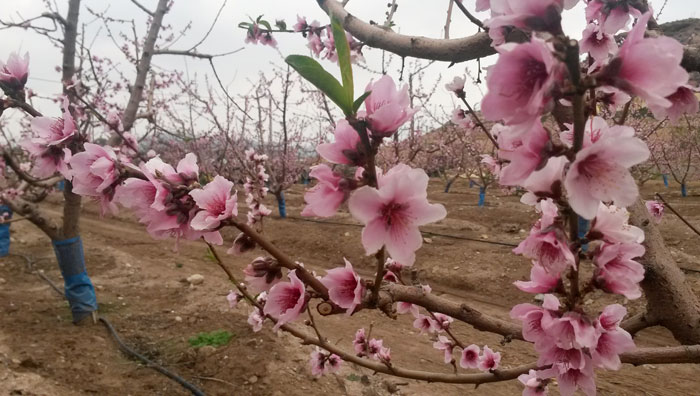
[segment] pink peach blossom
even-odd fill
[[[356,331],[355,336],[353,341],[353,345],[355,352],[357,356],[364,356],[366,352],[367,346],[367,342],[365,330],[366,329],[362,328]]]
[[[571,4],[575,4],[579,0],[532,0],[528,1],[514,0],[490,1],[493,17],[484,22],[489,29],[489,33],[494,45],[499,45],[504,42],[503,37],[502,28],[508,26],[514,26],[518,28],[539,31],[545,31],[555,34],[561,33],[561,11],[565,5],[568,9]]]
[[[300,32],[308,28],[308,24],[305,18],[298,15],[297,16],[297,21],[293,26],[293,30],[296,32]]]
[[[332,171],[331,168],[324,164],[312,166],[309,176],[318,180],[318,183],[304,194],[304,198],[306,205],[300,215],[305,216],[329,217],[335,214],[348,195],[350,186],[348,181],[344,179],[342,175]]]
[[[690,115],[697,113],[699,108],[699,103],[694,89],[688,85],[685,85],[678,88],[675,92],[665,98],[671,103],[670,107],[654,105],[648,105],[657,119],[663,119],[668,117],[672,124],[676,124],[683,114]]]
[[[474,128],[475,125],[468,113],[458,107],[453,110],[451,120],[452,123],[458,126],[468,130]]]
[[[635,299],[640,297],[642,293],[639,284],[644,278],[644,267],[632,259],[643,256],[645,249],[641,244],[633,243],[617,243],[613,244],[605,243],[598,250],[594,258],[594,263],[596,266],[594,273],[596,284],[604,290],[617,294],[621,294],[630,299]]]
[[[604,118],[598,116],[594,116],[587,119],[584,127],[583,148],[589,147],[594,143],[601,139],[610,129],[612,134],[617,135],[626,135],[633,136],[634,132],[632,128],[628,127],[618,127],[620,126],[609,127]],[[566,124],[567,130],[560,133],[560,140],[569,147],[573,146],[573,141],[574,133],[572,124]]]
[[[365,287],[360,276],[354,271],[350,262],[345,258],[345,267],[341,268],[335,268],[327,271],[327,275],[320,280],[327,287],[331,301],[340,307],[346,309],[347,315],[351,315],[357,307],[362,303]]]
[[[464,93],[465,79],[464,77],[456,76],[455,76],[452,81],[448,83],[445,85],[445,89],[456,94],[459,97],[463,97]]]
[[[513,251],[516,254],[520,254],[537,261],[551,276],[556,276],[569,267],[575,267],[576,263],[574,256],[569,247],[566,236],[562,230],[556,227],[549,230],[541,230],[536,226],[531,231],[529,236],[518,245]]]
[[[431,325],[434,331],[439,333],[448,330],[450,325],[454,320],[453,318],[447,315],[440,313],[432,313],[433,319]]]
[[[482,113],[486,119],[494,121],[503,120],[509,124],[519,124],[524,123],[530,125],[539,118],[543,111],[552,105],[552,89],[562,80],[564,73],[564,67],[552,54],[552,49],[542,40],[534,38],[529,42],[521,44],[505,44],[497,48],[500,55],[495,65],[489,69],[486,79],[488,91],[481,104]]]
[[[273,329],[277,330],[284,324],[293,321],[300,315],[306,303],[306,293],[304,283],[299,280],[296,274],[296,270],[291,270],[288,275],[290,282],[282,282],[278,283],[271,288],[268,294],[266,303],[263,311],[265,315],[269,315],[278,320]]]
[[[230,290],[230,291],[226,298],[229,304],[229,308],[231,309],[235,309],[240,301],[244,298],[242,295],[232,290]]]
[[[31,127],[33,136],[20,141],[19,145],[25,149],[34,160],[33,174],[38,177],[43,178],[49,177],[58,171],[68,179],[71,177],[69,168],[67,164],[70,163],[71,153],[64,145],[75,136],[77,131],[75,123],[68,107],[69,101],[64,97],[63,106],[64,110],[63,117],[58,119],[47,117],[36,117],[31,120]]]
[[[318,145],[316,150],[323,158],[332,163],[352,165],[360,165],[364,164],[365,160],[359,134],[345,119],[337,121],[334,133],[335,142],[331,143],[323,143]]]
[[[460,367],[467,369],[470,368],[478,368],[479,357],[481,352],[479,346],[472,344],[462,350],[460,361]]]
[[[12,52],[8,58],[7,63],[0,62],[0,83],[4,83],[8,87],[13,90],[21,90],[27,82],[29,67],[29,55],[27,52],[22,59],[17,52]]]
[[[627,36],[617,55],[601,73],[601,81],[609,81],[615,86],[631,94],[641,97],[649,106],[665,108],[671,107],[672,102],[666,98],[675,93],[678,88],[687,84],[689,75],[680,65],[683,55],[683,47],[677,40],[664,36],[649,38],[644,37],[647,24],[652,15],[649,11],[640,17],[634,27]]]
[[[453,361],[453,350],[455,346],[453,341],[447,337],[442,335],[438,336],[438,340],[433,343],[433,348],[444,351],[444,363],[448,364]]]
[[[543,326],[543,322],[549,323],[549,320],[552,316],[552,311],[558,309],[558,300],[550,293],[545,296],[545,303],[548,303],[547,306],[540,307],[527,303],[519,304],[513,307],[510,312],[510,317],[522,321],[523,325],[522,335],[525,340],[538,344],[542,343],[548,339],[548,337]]]
[[[251,325],[253,332],[259,332],[262,328],[265,317],[258,308],[254,308],[254,310],[248,315],[247,323]]]
[[[425,332],[431,333],[435,331],[434,320],[428,316],[420,314],[419,313],[413,323],[413,327],[420,330],[420,334],[427,333]]]
[[[629,213],[625,208],[621,208],[614,205],[607,205],[600,203],[596,216],[592,223],[587,236],[590,239],[602,239],[607,242],[612,243],[642,243],[645,238],[644,232],[639,228],[628,223],[629,217]]]
[[[415,252],[422,244],[422,237],[418,227],[433,222],[441,220],[446,214],[445,208],[439,204],[430,204],[427,200],[428,177],[422,169],[413,169],[401,163],[393,168],[382,178],[378,189],[367,186],[357,189],[351,196],[348,203],[350,211],[354,218],[365,224],[362,234],[362,242],[367,255],[374,254],[384,245],[391,257],[407,266],[413,265],[415,259]]]
[[[651,201],[645,201],[645,205],[650,215],[656,224],[660,223],[664,214],[665,207],[663,203],[658,201],[653,200]]]
[[[556,198],[560,197],[562,192],[561,185],[564,175],[564,168],[569,162],[567,158],[563,156],[549,158],[544,167],[531,173],[521,186],[529,191],[521,197],[521,202],[530,205],[536,205],[539,200],[549,198]]]
[[[512,133],[500,133],[498,137],[499,149],[498,155],[500,159],[510,161],[509,164],[503,167],[499,175],[499,180],[500,184],[509,186],[522,185],[527,178],[546,161],[545,152],[550,142],[549,136],[540,121],[536,121],[527,133],[520,135],[515,135]]]
[[[372,93],[364,101],[369,128],[373,136],[380,137],[387,137],[392,135],[420,109],[411,107],[407,84],[398,91],[392,78],[388,75],[384,75],[378,81],[369,83],[364,91]]]
[[[248,284],[251,290],[256,293],[265,292],[269,291],[271,287],[280,282],[282,275],[281,267],[279,265],[276,260],[270,257],[256,257],[243,271],[245,275],[245,280]]]
[[[590,0],[587,5],[586,10],[586,18],[589,22],[597,20],[604,33],[613,35],[625,27],[628,23],[631,15],[637,19],[641,14],[640,11],[633,7],[626,1],[615,0],[611,1],[605,0]]]
[[[410,313],[415,317],[419,317],[419,307],[413,304],[405,302],[397,302],[397,307],[396,305],[397,313],[401,314],[405,314]]]
[[[478,369],[484,371],[489,371],[498,369],[500,362],[501,358],[501,354],[499,352],[495,352],[485,345],[483,349],[483,352],[478,361],[477,366]]]
[[[116,205],[112,203],[116,191],[115,188],[120,175],[116,165],[117,160],[117,156],[110,146],[101,146],[90,143],[84,143],[84,151],[77,153],[70,158],[70,164],[72,177],[73,191],[76,194],[86,196],[98,197],[100,201],[101,205],[102,214],[116,212]]]
[[[617,370],[621,367],[620,354],[631,351],[635,349],[635,344],[630,334],[619,326],[622,319],[628,311],[622,306],[618,304],[613,304],[606,307],[600,315],[597,325],[601,334],[598,340],[597,346],[591,350],[592,362],[598,367],[602,367],[611,370]]]
[[[630,135],[629,131],[621,129],[614,130],[610,128],[601,138],[590,146],[578,152],[564,180],[564,185],[566,189],[570,204],[574,211],[582,217],[588,219],[594,218],[601,201],[614,201],[616,205],[625,207],[631,205],[638,196],[638,186],[629,171],[630,167],[645,161],[649,156],[649,150],[643,141]]]
[[[566,350],[573,349],[593,348],[596,344],[598,336],[596,329],[583,315],[570,311],[560,317],[548,316],[543,317],[542,324],[543,328],[546,333],[554,342],[558,347]]]
[[[599,62],[603,62],[607,60],[609,55],[617,52],[618,47],[613,36],[602,31],[598,25],[591,23],[584,29],[582,38],[580,42],[580,51],[582,54],[589,53],[593,59]]]
[[[190,226],[196,230],[212,230],[218,228],[221,224],[221,222],[237,215],[237,194],[230,194],[234,184],[218,174],[213,180],[202,188],[193,190],[189,193],[192,197],[200,210],[195,215],[190,222]]]
[[[542,381],[542,379],[538,378],[537,371],[530,369],[528,374],[522,374],[517,378],[525,387],[523,391],[522,396],[543,396],[547,395],[546,382]]]
[[[588,363],[581,368],[577,369],[572,368],[568,369],[565,365],[557,366],[559,373],[557,379],[561,396],[573,396],[577,388],[582,390],[587,396],[596,396],[595,375],[592,364]]]
[[[559,281],[559,276],[553,276],[547,272],[544,268],[535,261],[530,273],[530,281],[518,281],[514,282],[515,286],[522,291],[530,293],[549,293],[556,287]]]
[[[614,112],[621,106],[625,104],[631,100],[631,97],[626,93],[622,91],[617,88],[610,86],[601,86],[596,91],[596,95],[598,102],[607,107],[609,111]]]
[[[342,360],[339,356],[324,351],[317,347],[312,351],[310,361],[311,369],[313,376],[320,376],[326,374],[337,372],[340,368]]]

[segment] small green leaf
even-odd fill
[[[333,16],[331,20],[331,25],[334,38],[336,52],[338,57],[338,63],[340,68],[344,91],[349,104],[353,101],[354,93],[353,77],[349,46],[345,32],[339,19]]]
[[[246,22],[242,22],[238,24],[238,27],[241,28],[245,28],[247,29],[251,27],[252,25],[250,23]]]
[[[358,110],[364,102],[367,97],[371,94],[371,91],[367,91],[354,101],[353,106],[353,111],[355,112],[359,111]]]
[[[265,20],[259,20],[258,23],[266,27],[267,30],[270,31],[272,30],[272,28],[269,22]]]
[[[296,70],[299,74],[325,94],[335,103],[339,106],[342,111],[347,115],[351,114],[352,110],[352,98],[348,98],[343,88],[338,80],[324,69],[317,61],[309,57],[300,55],[290,55],[285,60],[290,66]]]

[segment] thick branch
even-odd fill
[[[487,33],[482,32],[468,37],[457,39],[436,39],[419,36],[409,36],[396,33],[367,23],[348,13],[337,0],[317,0],[319,5],[327,14],[336,16],[341,20],[345,29],[355,37],[371,47],[383,49],[401,56],[453,62],[461,62],[488,56],[497,53],[491,45],[491,40]],[[518,31],[508,34],[507,41],[524,41],[529,37]]]
[[[40,212],[36,205],[30,203],[19,198],[12,200],[6,199],[1,201],[11,208],[13,212],[22,215],[27,220],[28,220],[44,232],[52,240],[58,239],[59,233],[59,229],[57,225],[46,216]]]
[[[5,163],[9,166],[20,179],[34,186],[41,187],[51,187],[63,178],[56,177],[52,177],[47,179],[40,179],[36,178],[25,172],[21,169],[19,165],[13,157],[5,150],[0,150],[0,156],[4,159]]]
[[[379,301],[377,305],[381,307],[391,303],[400,301],[415,304],[433,312],[438,312],[447,315],[471,325],[478,330],[499,334],[509,339],[515,339],[522,340],[522,329],[520,325],[484,314],[464,303],[455,302],[447,299],[430,294],[424,293],[422,289],[417,287],[400,285],[395,283],[389,283],[384,286],[380,292]]]
[[[137,73],[133,87],[132,86],[130,97],[122,119],[122,123],[125,131],[129,131],[133,126],[138,110],[139,104],[142,98],[147,76],[150,69],[152,57],[154,53],[155,44],[162,24],[163,18],[168,9],[168,0],[159,0],[158,4],[151,23],[137,67]]]
[[[663,326],[670,330],[675,338],[683,344],[700,344],[700,307],[697,297],[685,280],[685,276],[673,259],[660,231],[650,217],[643,200],[639,198],[636,203],[630,207],[631,215],[630,223],[642,228],[645,234],[645,242],[646,252],[641,261],[645,269],[645,277],[641,284],[645,293],[647,304],[647,311]]]
[[[489,56],[497,53],[491,45],[491,41],[487,33],[481,32],[468,37],[456,39],[436,39],[419,36],[402,35],[365,22],[355,17],[346,11],[341,3],[335,0],[316,0],[320,7],[329,15],[334,15],[343,21],[343,27],[355,37],[369,46],[389,51],[403,57],[410,57],[451,62],[461,62]],[[684,49],[683,60],[681,64],[687,71],[700,71],[700,48],[689,46]],[[506,37],[506,41],[520,42],[529,40],[530,35],[518,30],[513,30]]]

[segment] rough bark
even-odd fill
[[[497,53],[491,45],[491,41],[487,33],[480,32],[468,37],[456,39],[437,39],[420,36],[403,35],[365,22],[353,16],[344,9],[343,4],[335,0],[316,0],[320,7],[329,15],[335,15],[341,20],[345,29],[358,39],[371,47],[385,50],[403,56],[442,61],[455,62],[462,62],[489,56]],[[689,45],[684,51],[682,66],[689,71],[700,71],[700,49]],[[507,41],[521,42],[527,40],[531,35],[518,30],[514,30],[506,36]],[[659,28],[663,30],[663,24]]]
[[[700,344],[700,305],[697,297],[685,280],[685,276],[673,259],[658,228],[650,218],[643,200],[639,199],[630,209],[631,213],[631,223],[643,229],[645,233],[645,242],[646,252],[641,261],[645,269],[645,277],[641,284],[647,301],[647,318],[667,328],[681,344]]]
[[[71,95],[66,87],[71,84],[75,71],[75,62],[76,44],[78,32],[78,25],[80,5],[80,0],[70,0],[65,25],[65,31],[64,35],[62,79],[64,86],[64,94]],[[63,225],[60,234],[57,236],[62,239],[74,237],[79,235],[79,223],[81,203],[81,196],[72,193],[72,184],[66,179],[64,191]]]
[[[150,69],[156,41],[162,25],[163,18],[168,10],[168,0],[159,0],[156,10],[153,14],[152,22],[144,44],[143,50],[137,66],[137,74],[133,85],[131,91],[129,100],[122,119],[123,128],[126,132],[132,128],[137,116],[139,105],[142,99],[148,73]]]

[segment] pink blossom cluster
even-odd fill
[[[246,194],[246,203],[248,207],[247,218],[247,222],[251,226],[262,222],[263,217],[270,215],[271,211],[263,203],[268,191],[267,184],[269,177],[266,171],[266,162],[269,158],[264,154],[257,154],[253,149],[245,150],[245,165],[249,174],[244,185],[244,190]]]
[[[526,381],[521,380],[526,386],[523,395],[544,384],[549,378],[556,377],[561,395],[573,395],[577,387],[588,395],[596,395],[594,368],[617,370],[621,365],[619,354],[635,349],[631,335],[620,327],[620,322],[627,312],[625,308],[618,304],[608,305],[597,318],[591,319],[580,312],[563,310],[558,299],[553,294],[545,294],[542,307],[527,303],[516,305],[511,311],[511,317],[523,321],[523,337],[528,341],[533,342],[539,355],[538,365],[552,367],[532,373]],[[533,379],[537,379],[535,383],[528,383]]]
[[[550,378],[557,378],[562,395],[571,395],[578,387],[589,395],[595,393],[594,368],[619,369],[619,355],[634,348],[631,336],[618,326],[627,311],[619,305],[609,305],[599,316],[586,312],[582,306],[577,277],[565,283],[564,274],[577,274],[587,260],[594,267],[583,296],[596,289],[634,299],[642,295],[639,284],[644,277],[644,268],[636,260],[644,254],[642,230],[629,224],[626,208],[638,200],[639,190],[629,168],[647,161],[650,155],[648,147],[632,127],[610,123],[597,114],[598,102],[612,112],[635,96],[642,98],[657,118],[675,121],[683,114],[698,112],[698,100],[688,82],[688,74],[681,66],[682,46],[674,40],[664,37],[643,37],[651,12],[642,13],[624,1],[589,0],[585,14],[589,23],[578,46],[562,34],[560,12],[577,4],[578,0],[504,1],[478,1],[477,10],[491,9],[491,18],[486,23],[499,55],[496,64],[489,69],[486,79],[488,90],[481,104],[481,112],[486,119],[499,122],[490,131],[498,143],[497,158],[487,158],[502,184],[526,189],[521,201],[534,206],[541,216],[514,252],[532,260],[530,279],[515,282],[516,287],[526,292],[546,295],[543,307],[523,303],[515,307],[510,315],[523,321],[523,337],[535,344],[540,366],[552,365],[550,369],[534,371],[520,378],[526,387],[524,394],[542,394]],[[578,125],[570,125],[556,138],[541,118],[557,106],[574,107],[583,114]],[[508,26],[530,31],[550,33],[542,35],[535,33],[526,43],[504,43]],[[638,20],[619,49],[613,36],[628,23],[632,16]],[[590,220],[590,228],[583,237],[575,234],[577,217]],[[465,96],[460,78],[445,86],[458,97]],[[570,57],[571,49],[590,54],[590,62],[581,67],[578,56]],[[659,218],[664,208],[653,202],[646,205],[654,217]],[[575,103],[576,94],[569,91],[572,84],[580,88],[579,101]],[[554,293],[565,296],[566,304],[560,304]]]
[[[357,330],[353,342],[354,350],[357,356],[362,357],[368,357],[371,359],[378,360],[386,364],[391,363],[391,349],[385,346],[382,339],[368,338],[364,328],[362,328]]]
[[[354,177],[346,177],[323,163],[312,168],[311,176],[320,182],[305,194],[306,205],[302,215],[331,217],[346,200],[353,217],[365,225],[362,234],[362,242],[368,256],[385,247],[392,258],[406,265],[412,265],[415,260],[415,252],[422,245],[422,238],[418,227],[442,219],[446,214],[443,205],[427,203],[428,177],[423,170],[411,168],[401,163],[384,174],[376,170],[375,185],[371,185],[372,181],[367,170],[362,168],[373,151],[372,144],[380,144],[383,138],[392,136],[402,124],[409,120],[418,109],[410,108],[407,86],[398,91],[392,78],[385,75],[376,82],[368,85],[365,91],[371,91],[365,102],[364,120],[356,120],[356,126],[345,120],[338,121],[334,132],[335,142],[319,144],[317,151],[325,160],[340,165],[358,166]],[[367,131],[357,130],[357,124],[365,124],[368,131],[367,139],[372,141],[369,147],[362,143],[361,134]]]
[[[68,165],[72,154],[69,147],[78,137],[78,131],[73,117],[70,111],[68,99],[63,98],[63,114],[62,118],[36,117],[31,120],[31,135],[20,141],[19,145],[27,151],[34,164],[32,172],[36,177],[47,178],[58,172],[70,180],[70,173]]]
[[[310,359],[310,363],[312,374],[315,376],[320,376],[336,372],[340,369],[342,360],[339,356],[327,352],[317,347],[311,352]]]
[[[14,52],[10,54],[6,63],[0,61],[0,87],[7,91],[9,95],[23,90],[28,78],[29,68],[29,54],[26,52],[23,58],[17,53]]]
[[[307,46],[313,55],[319,58],[326,59],[334,62],[338,62],[337,54],[335,48],[335,40],[330,25],[325,26],[321,26],[319,22],[315,20],[310,23],[303,17],[297,15],[297,21],[293,27],[294,32],[300,32],[307,40]],[[354,39],[350,33],[346,32],[346,36],[350,49],[351,62],[363,61],[363,57],[362,50],[363,44]]]

